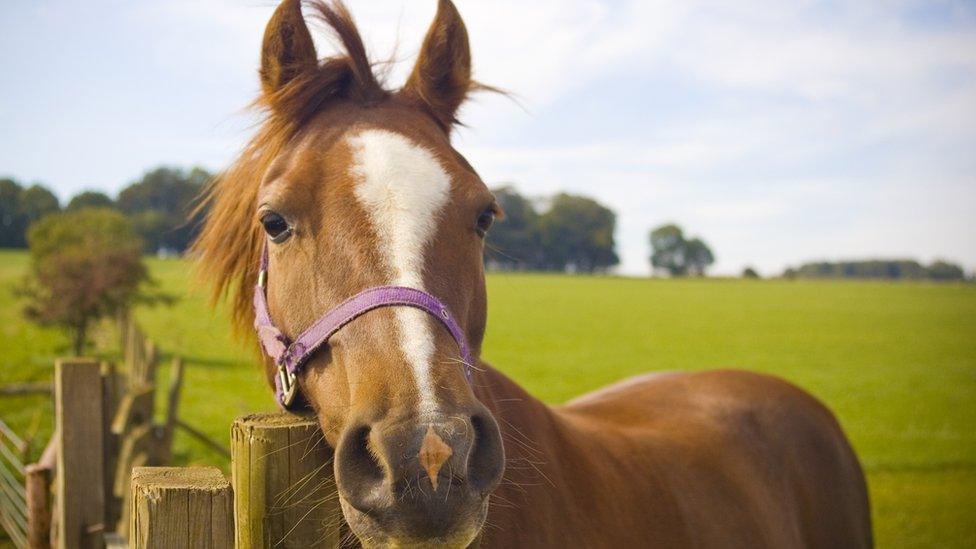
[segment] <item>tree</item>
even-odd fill
[[[26,220],[28,228],[33,223],[50,214],[56,213],[60,211],[59,199],[48,189],[38,184],[35,184],[25,189],[21,192],[20,203],[21,211]]]
[[[23,216],[20,204],[20,199],[23,189],[15,180],[5,178],[0,180],[0,247],[7,248],[21,247],[25,246],[24,233],[26,226],[26,221]]]
[[[131,217],[136,231],[144,239],[148,251],[158,251],[166,249],[182,253],[196,236],[198,227],[194,221],[189,219],[193,204],[211,177],[209,173],[202,169],[196,168],[187,173],[180,169],[161,167],[146,173],[139,181],[133,183],[119,194],[117,203],[120,210]]]
[[[599,272],[619,263],[619,259],[615,251],[614,235],[616,219],[614,212],[590,198],[562,193],[554,197],[551,208],[540,217],[540,240],[546,255],[544,259],[543,267],[549,270],[565,271],[569,270],[588,273]]]
[[[0,241],[0,247],[22,248],[26,246],[26,232],[30,224],[49,214],[59,211],[60,207],[57,197],[50,191],[37,183],[25,189],[12,179],[0,179]]]
[[[508,270],[537,268],[541,259],[539,235],[539,217],[530,201],[521,195],[510,185],[493,191],[497,203],[504,212],[504,217],[497,222],[489,232],[486,240],[485,255],[486,261],[495,266]]]
[[[707,268],[714,263],[714,256],[710,248],[699,238],[695,238],[686,242],[686,251],[685,255],[689,273],[695,276],[704,276]]]
[[[761,277],[757,271],[751,266],[746,266],[741,275],[742,278],[747,279],[760,279]]]
[[[94,191],[85,191],[72,198],[66,207],[66,211],[74,211],[86,208],[113,208],[115,205],[111,198],[102,192]]]
[[[670,276],[678,277],[687,275],[704,276],[708,267],[714,263],[714,254],[708,245],[700,238],[685,239],[683,230],[674,223],[660,226],[651,232],[649,237],[652,250],[650,261],[653,269],[666,271]]]
[[[653,268],[664,270],[672,276],[683,276],[687,274],[687,264],[685,256],[686,250],[686,243],[682,229],[674,224],[666,224],[653,230],[650,235],[650,241],[652,250],[651,263]]]
[[[934,280],[943,281],[958,281],[965,280],[965,271],[958,265],[942,260],[937,260],[930,265],[927,269],[930,278]]]
[[[112,316],[129,307],[139,296],[140,285],[149,280],[141,255],[141,243],[127,219],[117,211],[106,209],[83,209],[77,211],[48,216],[31,227],[28,234],[30,254],[30,273],[17,293],[28,300],[24,310],[25,316],[39,324],[60,326],[69,332],[74,353],[79,356],[84,352],[90,327],[101,318]]]

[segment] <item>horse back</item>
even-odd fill
[[[794,547],[868,547],[872,546],[869,505],[864,475],[856,457],[833,414],[811,395],[778,378],[741,371],[717,371],[698,373],[669,373],[646,375],[621,382],[575,400],[556,410],[570,425],[571,445],[597,447],[614,465],[614,471],[603,476],[604,484],[620,483],[605,493],[626,494],[640,484],[641,475],[653,470],[653,485],[647,499],[667,500],[675,507],[683,533],[667,532],[687,541],[689,546]],[[647,531],[648,536],[665,534]]]

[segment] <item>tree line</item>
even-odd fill
[[[522,195],[510,184],[492,190],[505,216],[492,228],[487,238],[484,259],[489,269],[500,270],[605,273],[620,263],[615,241],[616,215],[613,210],[590,197],[564,193],[532,199]],[[134,233],[142,242],[144,252],[182,254],[195,238],[200,220],[190,220],[189,216],[212,174],[200,167],[188,170],[159,166],[124,188],[115,198],[98,191],[84,191],[71,198],[64,207],[50,190],[39,184],[23,185],[11,179],[0,179],[0,248],[25,248],[29,226],[49,214],[95,208],[115,209],[128,219]],[[907,259],[807,263],[784,270],[782,278],[843,278],[965,280],[966,274],[959,265],[939,260],[929,265]],[[715,261],[714,251],[701,237],[688,235],[675,223],[666,223],[649,231],[650,265],[654,272],[672,277],[704,276]],[[760,277],[754,269],[747,267],[741,276],[748,278]]]
[[[966,274],[962,266],[943,260],[937,260],[926,266],[915,260],[902,259],[900,260],[875,260],[830,262],[826,261],[806,263],[794,268],[787,268],[782,275],[786,279],[800,278],[819,279],[830,278],[867,279],[961,281],[966,279]]]
[[[0,248],[27,248],[27,237],[30,226],[47,215],[60,212],[72,212],[94,208],[114,209],[125,215],[130,221],[134,232],[141,239],[145,252],[182,254],[195,238],[198,226],[189,216],[205,184],[212,178],[212,174],[200,168],[186,170],[168,167],[160,167],[146,173],[119,192],[115,199],[99,191],[84,191],[74,196],[63,208],[58,199],[50,190],[39,184],[25,186],[12,179],[0,179]]]

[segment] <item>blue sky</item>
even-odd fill
[[[770,275],[806,259],[874,257],[949,258],[976,270],[976,2],[894,0],[834,2],[654,0],[457,0],[470,31],[477,78],[517,93],[520,103],[483,94],[465,108],[456,144],[490,184],[510,182],[532,197],[562,190],[593,195],[619,212],[617,238],[624,273],[647,273],[647,229],[672,220],[711,243],[718,257],[715,273],[736,273],[749,264]],[[261,34],[275,3],[261,0],[189,0],[91,1],[39,0],[7,2],[0,25],[0,174],[45,183],[65,199],[86,188],[114,193],[155,165],[201,165],[215,170],[227,165],[248,138],[254,120],[244,109],[258,89],[256,74]],[[391,72],[391,84],[401,83],[434,11],[435,1],[347,0],[376,58],[396,52],[401,64]],[[319,42],[320,53],[331,52],[327,38]]]

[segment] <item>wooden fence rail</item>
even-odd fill
[[[44,395],[50,395],[52,390],[50,382],[25,382],[23,383],[11,383],[0,386],[0,396]]]
[[[0,525],[7,533],[13,543],[18,547],[27,547],[27,497],[23,482],[25,471],[25,467],[20,457],[25,442],[13,432],[4,422],[0,419]]]

